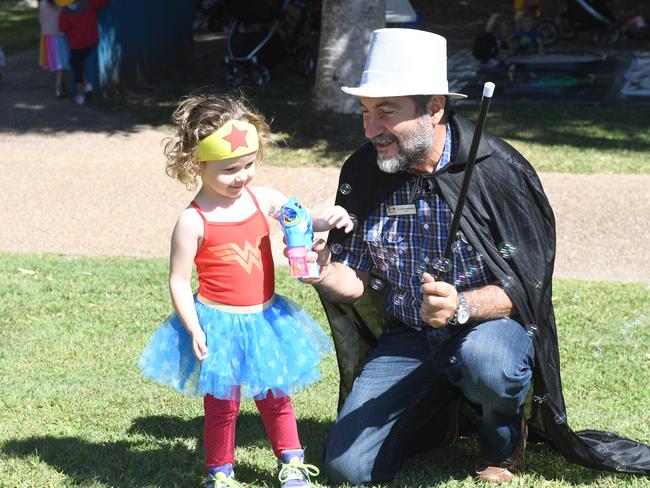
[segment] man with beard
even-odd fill
[[[313,283],[320,296],[332,330],[340,375],[339,414],[326,442],[324,461],[329,480],[356,484],[391,481],[406,458],[419,451],[450,444],[458,434],[461,417],[477,428],[480,446],[475,472],[478,479],[494,483],[509,482],[523,467],[527,431],[550,444],[571,461],[597,469],[649,474],[650,448],[608,432],[589,430],[574,432],[568,427],[562,391],[551,282],[555,252],[555,224],[553,214],[535,170],[519,153],[501,139],[485,135],[481,139],[457,235],[451,236],[453,254],[448,261],[443,256],[464,175],[475,126],[448,109],[447,100],[465,96],[449,92],[446,71],[446,40],[436,34],[408,29],[381,29],[373,33],[360,86],[341,88],[359,99],[367,142],[342,165],[336,202],[357,218],[353,233],[330,231],[327,244],[317,240],[310,256],[321,265],[321,277]]]
[[[406,456],[423,447],[422,428],[440,404],[449,401],[449,393],[434,388],[441,374],[482,412],[480,423],[481,460],[477,469],[478,478],[495,482],[509,481],[522,466],[526,422],[522,422],[523,404],[530,386],[534,353],[532,337],[517,319],[515,306],[484,258],[480,245],[471,245],[463,233],[459,233],[450,263],[441,262],[455,204],[436,189],[436,177],[445,173],[458,175],[458,165],[464,165],[468,147],[459,146],[467,142],[467,122],[446,114],[447,99],[465,97],[448,91],[446,75],[446,40],[433,33],[404,29],[383,29],[374,32],[360,87],[342,89],[359,98],[366,137],[371,141],[348,160],[342,171],[342,178],[351,171],[374,179],[368,164],[372,164],[385,174],[398,176],[399,182],[361,218],[352,237],[332,246],[330,262],[324,263],[321,279],[313,285],[324,299],[334,303],[352,302],[361,297],[374,271],[386,292],[384,305],[388,315],[376,348],[371,351],[342,408],[328,439],[325,462],[330,480],[359,483],[391,480]],[[316,245],[321,264],[330,250]],[[413,45],[429,55],[427,61],[419,58]],[[444,279],[436,282],[432,275],[440,269]]]

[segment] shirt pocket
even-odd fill
[[[385,218],[369,229],[368,236],[368,247],[375,267],[386,276],[392,271],[403,268],[407,259],[408,249],[407,243],[409,242],[408,235],[410,224],[409,219],[403,219]]]

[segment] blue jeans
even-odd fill
[[[324,459],[326,472],[330,481],[356,484],[391,480],[409,455],[439,441],[444,431],[431,431],[432,420],[444,413],[442,409],[457,393],[457,387],[469,401],[481,407],[482,415],[479,425],[479,435],[482,458],[496,462],[504,461],[513,451],[519,438],[522,407],[531,382],[534,353],[532,339],[519,323],[511,319],[499,319],[460,329],[451,327],[436,329],[428,327],[420,331],[413,330],[399,334],[383,334],[369,356],[341,410],[327,440]]]

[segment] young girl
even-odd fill
[[[177,126],[176,136],[166,144],[167,174],[186,184],[190,190],[199,179],[202,184],[194,199],[181,214],[172,234],[169,287],[175,311],[157,330],[143,352],[138,365],[145,375],[187,394],[204,396],[204,441],[209,487],[234,486],[234,436],[241,395],[252,396],[261,415],[280,468],[280,479],[284,487],[309,486],[309,474],[319,474],[314,466],[305,464],[290,396],[293,391],[319,379],[317,366],[322,356],[332,350],[327,336],[305,311],[286,298],[274,293],[274,268],[266,216],[279,217],[278,210],[288,199],[271,188],[249,186],[270,139],[269,127],[261,116],[243,101],[232,96],[190,96],[183,101],[172,117]],[[312,217],[315,232],[343,227],[348,233],[354,225],[342,207],[331,207]],[[193,297],[191,286],[192,262],[197,265],[199,292]]]
[[[60,9],[54,0],[40,0],[39,5],[39,17],[41,32],[39,59],[39,65],[45,69],[55,72],[55,97],[60,98],[65,97],[64,71],[70,69],[69,60],[69,49],[66,36],[59,31],[58,25],[59,21]]]
[[[59,29],[68,36],[71,54],[70,63],[72,68],[76,94],[72,100],[78,105],[84,105],[87,94],[93,91],[92,84],[88,82],[85,69],[86,60],[99,43],[99,29],[97,17],[97,11],[105,7],[109,0],[57,0],[57,4],[64,6],[59,19]]]

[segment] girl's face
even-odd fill
[[[202,181],[202,191],[211,191],[214,195],[233,199],[239,198],[244,188],[253,178],[255,174],[255,167],[256,153],[250,154],[224,160],[200,162],[198,172]]]

